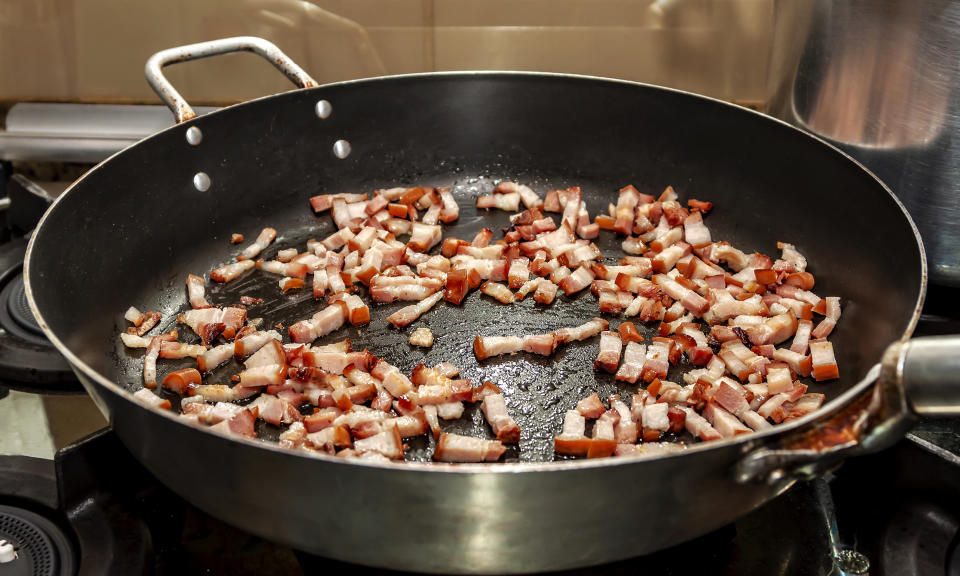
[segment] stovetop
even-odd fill
[[[735,523],[690,542],[653,555],[577,571],[570,575],[681,574],[897,574],[960,574],[960,420],[925,419],[891,451],[848,461],[835,475],[800,484]],[[0,538],[16,541],[18,560],[0,564],[0,576],[27,574],[303,574],[322,573],[381,574],[385,571],[307,555],[242,532],[207,515],[165,488],[140,466],[107,428],[60,450],[52,460],[19,456],[0,456]],[[27,198],[6,214],[7,226],[0,226],[0,403],[6,392],[4,385],[34,392],[77,393],[80,389],[63,360],[40,338],[22,302],[22,259],[26,243],[22,236],[43,210],[43,192],[21,177],[6,181],[10,197]],[[957,290],[931,286],[917,335],[960,333],[960,311],[951,306]]]

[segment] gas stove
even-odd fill
[[[798,485],[735,523],[693,541],[650,556],[572,572],[576,574],[616,575],[643,572],[665,574],[873,574],[960,574],[960,421],[926,420],[892,450],[848,462],[833,475]],[[35,574],[307,574],[321,571],[380,574],[384,571],[312,556],[255,537],[216,520],[169,491],[139,465],[107,427],[83,438],[54,433],[61,448],[52,459],[18,455],[0,456],[0,576]],[[93,410],[66,363],[46,341],[28,310],[23,292],[22,268],[27,236],[59,187],[37,186],[33,180],[58,175],[70,180],[87,166],[81,163],[38,167],[20,162],[1,164],[0,209],[5,208],[5,225],[0,227],[0,416],[13,395],[26,393],[78,402]],[[957,297],[957,289],[932,286],[917,335],[960,333],[960,311],[949,304]],[[46,412],[52,429],[65,412],[77,415],[77,404],[56,416]],[[87,427],[101,425],[95,413]]]

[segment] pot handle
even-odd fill
[[[897,342],[888,347],[881,363],[870,370],[865,380],[876,380],[876,384],[866,393],[848,402],[839,410],[789,434],[772,444],[753,449],[735,465],[734,475],[738,481],[777,484],[805,480],[838,467],[846,458],[883,450],[898,441],[916,422],[918,416],[960,416],[960,335],[916,338]]]
[[[311,88],[319,85],[306,72],[288,57],[273,43],[258,37],[232,37],[166,49],[156,53],[148,59],[145,68],[147,81],[155,92],[174,113],[177,124],[196,118],[196,113],[182,96],[163,75],[162,68],[170,64],[200,59],[223,54],[246,51],[255,53],[268,61],[285,75],[296,85],[301,88]]]

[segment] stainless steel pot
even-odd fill
[[[932,283],[960,286],[960,89],[960,4],[946,0],[819,0],[815,2],[788,2],[778,5],[771,69],[774,76],[782,75],[769,104],[769,112],[830,141],[860,161],[880,177],[904,203],[919,228],[925,244]],[[864,217],[869,217],[868,207],[864,207]]]

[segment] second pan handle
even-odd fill
[[[884,361],[884,372],[891,375],[902,389],[911,410],[920,416],[960,416],[960,335],[915,338],[895,343],[888,348]]]
[[[274,44],[261,38],[253,37],[232,37],[167,49],[159,52],[150,57],[145,66],[145,72],[148,83],[175,115],[177,123],[182,123],[197,116],[193,109],[162,73],[162,68],[169,64],[205,58],[217,55],[244,51],[258,54],[287,76],[294,84],[301,88],[314,87],[318,85],[305,71],[288,57]]]

